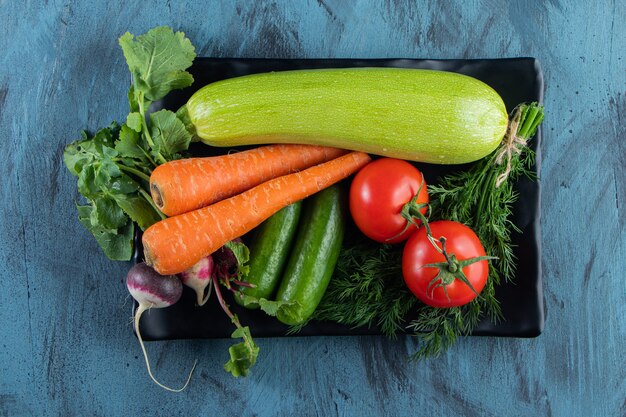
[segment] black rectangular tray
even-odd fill
[[[190,70],[196,80],[191,87],[171,93],[163,100],[153,105],[153,110],[166,108],[174,111],[181,107],[196,90],[209,83],[224,79],[256,73],[298,69],[361,67],[393,67],[431,69],[461,73],[477,78],[494,88],[502,97],[509,112],[519,103],[543,100],[543,77],[538,61],[533,58],[479,60],[365,59],[248,59],[226,58],[197,58]],[[544,313],[541,262],[540,204],[540,184],[523,178],[515,185],[520,196],[513,210],[513,221],[523,232],[513,237],[518,266],[514,283],[504,283],[497,288],[496,292],[505,320],[496,324],[484,318],[472,335],[511,337],[537,337],[544,327]],[[185,287],[181,300],[173,306],[163,309],[152,309],[141,318],[141,333],[145,340],[196,339],[207,338],[229,338],[234,327],[213,296],[204,307],[196,307],[194,292]],[[228,290],[223,290],[226,300],[243,325],[249,325],[254,337],[285,337],[288,327],[258,310],[248,310],[235,303]],[[327,322],[311,322],[299,332],[297,336],[336,335],[364,335],[381,334],[379,328],[354,328]],[[425,164],[416,164],[425,175],[427,183],[432,184],[441,176],[460,169],[466,169],[471,165],[444,166]],[[203,156],[228,152],[229,148],[214,148],[194,143],[190,149],[193,155]],[[541,158],[540,152],[541,128],[530,145],[537,153],[535,169],[539,175]],[[135,262],[142,260],[142,248],[137,238]],[[349,227],[352,233],[360,233],[353,227]]]

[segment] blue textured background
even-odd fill
[[[416,414],[482,416],[626,416],[626,213],[626,1],[485,1],[430,2],[358,1],[200,2],[190,6],[168,1],[62,1],[31,2],[0,0],[0,197],[2,201],[0,223],[0,343],[0,416],[57,415],[67,416],[168,415],[400,416]],[[404,358],[416,348],[411,338],[392,342],[382,337],[260,339],[261,355],[252,375],[246,379],[233,379],[221,369],[230,340],[150,343],[148,348],[160,379],[176,386],[196,357],[200,363],[189,390],[177,395],[165,392],[149,381],[129,320],[130,301],[123,284],[127,264],[108,261],[75,216],[76,183],[61,163],[62,149],[85,128],[94,129],[126,116],[129,76],[116,39],[126,30],[138,34],[163,23],[186,32],[203,57],[332,57],[485,58],[535,56],[542,61],[546,81],[543,157],[542,239],[547,318],[544,334],[536,339],[465,338],[441,358],[408,365]]]

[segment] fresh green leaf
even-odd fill
[[[307,325],[311,318],[305,319],[302,314],[302,309],[300,303],[296,302],[292,302],[281,305],[276,312],[276,317],[280,317],[281,321],[285,321],[299,323],[301,323],[292,327],[292,329],[296,328],[300,329]]]
[[[79,192],[85,197],[89,199],[96,198],[100,192],[100,189],[97,185],[95,180],[96,176],[96,170],[94,164],[90,164],[83,167],[80,172],[78,176],[78,180],[77,185]]]
[[[159,153],[168,160],[179,158],[179,152],[187,150],[191,141],[191,135],[186,129],[182,121],[179,120],[174,113],[168,110],[161,110],[150,115],[150,132],[154,145],[153,154]]]
[[[247,376],[251,367],[256,363],[259,351],[259,347],[254,343],[248,326],[242,327],[238,327],[231,335],[232,338],[242,338],[243,341],[229,347],[230,360],[224,365],[224,369],[236,377],[243,376]],[[237,321],[236,316],[234,317],[233,322]]]
[[[170,27],[157,27],[134,39],[133,35],[127,32],[119,40],[130,71],[133,75],[134,80],[135,94],[141,91],[147,99],[153,101],[159,100],[172,90],[187,87],[193,83],[193,77],[186,70],[192,63],[196,55],[194,48],[190,41],[185,37],[183,32],[174,33]]]
[[[93,155],[82,151],[81,143],[84,143],[84,139],[83,141],[74,142],[66,146],[63,156],[64,162],[70,172],[75,176],[79,176],[84,166],[92,163],[94,159]]]
[[[99,224],[92,223],[92,212],[95,206],[77,206],[80,223],[90,231],[93,235],[107,257],[112,260],[127,261],[132,257],[132,253],[133,247],[132,242],[134,231],[134,226],[132,222],[128,220],[120,229],[108,229]]]
[[[64,162],[73,175],[78,176],[85,166],[93,163],[104,157],[111,157],[115,156],[115,150],[110,149],[114,142],[114,135],[117,131],[117,124],[112,123],[110,127],[99,130],[93,137],[89,137],[88,133],[84,131],[81,134],[82,139],[67,145],[64,151]]]
[[[275,301],[264,298],[260,298],[246,294],[241,291],[236,291],[234,297],[240,297],[244,306],[254,308],[258,307],[268,315],[275,317],[279,314],[286,315],[293,317],[294,311],[300,304],[296,301]]]
[[[118,177],[122,175],[121,171],[118,165],[114,162],[108,157],[103,157],[98,164],[94,164],[95,168],[95,183],[101,190],[105,190],[110,187],[113,179]]]
[[[119,140],[116,142],[115,149],[121,157],[128,158],[135,158],[141,160],[146,160],[146,153],[141,146],[139,133],[127,125],[123,125],[120,131]]]
[[[258,304],[262,311],[271,316],[275,317],[281,310],[283,314],[291,316],[290,312],[299,307],[297,301],[274,301],[262,298],[256,300]]]
[[[176,111],[176,115],[178,119],[182,122],[186,129],[192,137],[191,141],[199,141],[199,137],[196,134],[196,129],[192,121],[187,108],[185,104]]]
[[[114,195],[115,200],[119,206],[133,221],[137,223],[140,228],[144,230],[161,219],[159,215],[144,197],[137,194],[128,195],[120,194],[118,195]]]
[[[109,127],[98,130],[92,139],[92,141],[95,147],[94,153],[98,154],[104,151],[103,147],[114,148],[114,138],[119,130],[117,123],[113,122]]]
[[[119,176],[111,180],[111,181],[108,185],[108,192],[115,196],[121,194],[130,194],[139,191],[140,187],[138,183],[134,181],[127,175],[123,174]]]
[[[93,201],[92,210],[90,214],[90,219],[92,226],[98,226],[104,229],[110,230],[114,229],[116,230],[124,226],[128,220],[123,210],[121,209],[113,198],[107,196],[103,196]]]
[[[143,125],[143,116],[138,112],[130,112],[127,117],[126,124],[129,128],[138,133],[141,132]]]
[[[131,85],[127,97],[128,95],[129,107],[131,112],[138,112],[140,108],[139,105],[134,87],[134,86]]]

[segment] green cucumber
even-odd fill
[[[291,307],[278,310],[276,317],[282,322],[289,325],[295,325],[303,323],[312,315],[325,292],[336,265],[344,234],[345,228],[346,205],[344,196],[340,185],[336,184],[324,190],[305,200],[302,216],[296,238],[296,243],[291,253],[279,288],[276,297],[276,301],[291,303]]]
[[[291,248],[298,226],[301,210],[302,202],[298,201],[280,210],[260,225],[257,230],[250,245],[250,251],[249,270],[246,281],[256,287],[242,287],[243,297],[234,297],[238,304],[253,309],[260,307],[256,300],[260,298],[269,299],[274,293],[279,282]]]
[[[300,70],[256,74],[219,81],[203,87],[194,94],[180,112],[187,122],[187,126],[205,143],[214,146],[229,146],[274,143],[296,143],[332,146],[395,158],[439,164],[459,164],[477,160],[491,153],[501,141],[507,129],[508,116],[504,102],[495,90],[475,78],[455,73],[430,70],[394,68],[349,68],[334,69]]]

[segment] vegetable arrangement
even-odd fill
[[[411,332],[422,343],[414,358],[440,354],[460,336],[470,334],[485,313],[493,320],[502,318],[494,290],[502,278],[511,280],[515,269],[510,234],[520,232],[510,219],[511,205],[517,197],[512,184],[521,175],[531,176],[534,156],[526,145],[543,118],[543,108],[535,103],[519,105],[510,118],[501,97],[487,85],[471,77],[441,71],[376,68],[291,71],[252,75],[216,82],[200,88],[178,112],[164,110],[148,113],[149,105],[174,90],[190,86],[194,79],[186,70],[196,57],[192,43],[181,33],[160,26],[137,38],[126,32],[119,40],[133,78],[128,96],[130,111],[125,123],[112,125],[67,146],[63,158],[70,172],[78,178],[78,190],[87,203],[77,206],[80,221],[94,236],[106,255],[113,260],[130,260],[136,227],[142,230],[143,260],[128,271],[127,288],[138,304],[133,323],[151,379],[166,390],[181,391],[188,385],[195,365],[183,387],[175,390],[160,383],[153,375],[140,331],[141,314],[151,308],[163,308],[180,301],[183,284],[195,292],[197,308],[202,308],[213,294],[235,328],[231,338],[242,340],[229,348],[230,359],[223,367],[234,376],[246,376],[260,354],[249,327],[242,324],[221,293],[226,288],[239,305],[274,317],[296,332],[312,320],[335,322],[352,326],[377,326],[388,336]],[[470,168],[428,185],[415,162],[441,164],[474,162]],[[186,150],[195,139],[211,146],[265,145],[209,158],[190,158]],[[347,235],[351,217],[359,232]]]

